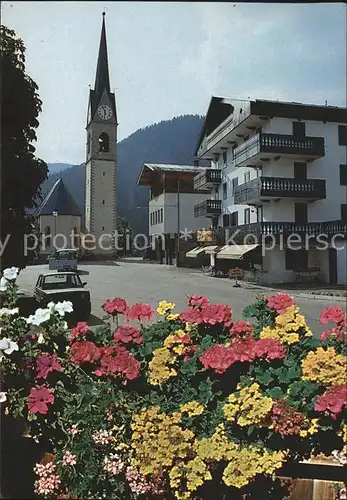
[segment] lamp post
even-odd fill
[[[53,242],[55,238],[57,233],[56,228],[56,224],[58,213],[57,211],[53,211],[52,216],[53,214],[54,220],[54,235]]]

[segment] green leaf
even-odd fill
[[[191,359],[183,363],[183,364],[180,369],[180,371],[182,374],[189,375],[195,375],[197,371],[196,360],[195,356],[194,358]]]
[[[281,388],[277,386],[267,392],[267,395],[274,399],[281,399],[285,397],[285,394]]]
[[[272,377],[268,370],[265,372],[256,376],[257,380],[266,386],[269,385],[272,380]]]

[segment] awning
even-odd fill
[[[204,250],[206,254],[213,254],[218,252],[218,248],[221,248],[217,246],[219,245],[213,245],[211,246],[207,246],[203,247]]]
[[[200,246],[198,247],[197,247],[192,250],[188,251],[185,255],[187,257],[193,258],[197,258],[197,256],[201,253],[203,253],[206,247],[202,247]]]
[[[259,244],[255,244],[251,245],[229,245],[223,246],[216,256],[219,259],[231,259],[240,260],[243,255],[259,246]]]

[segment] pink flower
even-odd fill
[[[78,322],[74,329],[73,329],[71,337],[71,340],[75,340],[76,338],[80,336],[83,337],[89,330],[89,328],[86,322]]]
[[[211,368],[215,370],[216,373],[222,374],[237,360],[233,352],[232,348],[222,345],[216,344],[205,351],[199,358],[205,369]]]
[[[97,375],[110,375],[119,376],[125,379],[125,381],[129,380],[133,380],[139,377],[140,373],[140,364],[136,359],[125,347],[116,345],[117,346],[108,346],[100,348],[101,356],[100,361],[101,365],[95,373]]]
[[[143,339],[139,331],[133,327],[128,325],[123,325],[125,326],[120,326],[115,332],[113,337],[115,342],[121,342],[125,344],[133,342],[137,344],[141,344],[143,341]]]
[[[328,331],[326,331],[322,332],[320,338],[322,342],[323,342],[328,339],[340,340],[343,342],[347,342],[347,331],[344,325],[341,324],[341,327],[340,325]]]
[[[54,473],[56,469],[56,465],[51,461],[45,464],[43,463],[37,463],[34,468],[34,471],[38,478],[35,482],[35,490],[38,494],[47,497],[51,497],[56,495],[53,494],[57,493],[61,483],[60,477]]]
[[[328,322],[332,322],[338,325],[343,323],[347,321],[347,316],[346,314],[340,307],[336,306],[329,306],[323,310],[320,316],[320,323],[324,325],[328,323]]]
[[[71,453],[72,452],[66,451],[62,459],[62,464],[63,466],[74,465],[76,464],[76,456]]]
[[[284,359],[286,355],[286,350],[281,344],[279,340],[275,339],[260,339],[255,341],[253,347],[253,351],[255,358],[259,358],[265,356],[267,360],[280,359]]]
[[[189,306],[194,307],[201,307],[201,306],[209,304],[209,299],[206,297],[199,295],[189,295],[188,298],[188,302]]]
[[[31,388],[27,403],[29,412],[34,413],[47,414],[48,410],[47,404],[51,404],[54,403],[54,396],[52,392],[49,388],[45,386]]]
[[[203,323],[215,325],[216,324],[222,324],[226,327],[231,326],[231,310],[230,306],[221,304],[204,304],[201,310],[201,317]]]
[[[200,310],[194,307],[187,307],[180,315],[180,319],[184,322],[186,322],[194,324],[198,324],[202,322],[201,314]]]
[[[58,361],[56,353],[52,355],[47,353],[44,353],[37,357],[37,374],[36,378],[42,378],[46,379],[49,373],[53,371],[61,371],[61,366],[59,362]]]
[[[81,432],[77,427],[77,424],[73,424],[71,428],[68,429],[68,431],[72,436],[76,435]]]
[[[230,348],[233,354],[236,361],[245,362],[245,361],[249,362],[253,361],[255,356],[253,351],[254,341],[253,339],[235,339],[233,343],[231,344]]]
[[[330,412],[335,420],[338,413],[339,414],[347,404],[347,387],[344,385],[340,385],[338,386],[334,386],[328,390],[322,395],[317,398],[315,405],[315,410],[321,412]]]
[[[295,303],[294,298],[285,293],[280,292],[273,296],[267,298],[267,306],[271,308],[275,309],[278,314],[282,314],[287,308],[292,306],[296,304]]]
[[[150,321],[153,319],[155,312],[154,308],[150,305],[141,303],[136,303],[126,311],[126,316],[128,320],[140,320],[138,321],[146,320]]]
[[[120,314],[126,314],[126,313],[128,309],[128,305],[125,299],[118,297],[117,297],[113,299],[108,299],[103,306],[104,311],[108,313],[113,315]]]
[[[253,327],[246,321],[239,321],[235,323],[234,323],[230,330],[231,336],[240,337],[247,337],[252,335],[253,331]]]

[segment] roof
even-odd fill
[[[151,178],[153,174],[162,172],[163,173],[167,172],[179,175],[180,174],[192,174],[193,176],[200,172],[205,170],[206,167],[187,165],[160,164],[159,164],[144,163],[137,182],[137,185],[144,186],[149,186],[151,183]]]
[[[246,118],[245,109],[250,109],[249,114],[256,116],[281,117],[286,118],[328,122],[347,123],[347,108],[343,107],[302,103],[260,99],[253,99],[227,98],[212,96],[195,150],[195,155],[197,155],[200,146],[205,136],[209,135],[234,112],[235,107],[239,104],[244,108],[243,118]]]
[[[42,276],[47,276],[61,274],[75,275],[79,273],[75,272],[67,271],[55,271],[57,272],[51,271],[53,272],[41,273]]]
[[[62,178],[59,178],[55,183],[40,205],[35,213],[35,216],[52,215],[54,211],[58,212],[58,215],[70,215],[81,216],[81,213],[75,201],[63,182]]]

